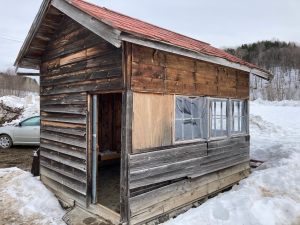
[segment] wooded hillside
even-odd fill
[[[283,100],[288,99],[300,100],[300,47],[296,43],[288,42],[275,41],[262,41],[250,44],[243,44],[241,47],[224,49],[228,52],[242,59],[255,64],[270,71],[274,74],[274,79],[269,83],[257,77],[251,77],[251,98],[255,99],[260,97],[264,99],[273,100]]]

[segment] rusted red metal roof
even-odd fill
[[[234,63],[238,63],[249,67],[258,69],[264,71],[255,65],[251,64],[240,59],[220,49],[214,47],[206,43],[168,30],[122,14],[81,0],[69,0],[68,2],[74,6],[94,17],[99,20],[121,31],[141,37],[165,43],[204,54],[222,58]]]

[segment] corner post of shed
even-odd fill
[[[120,208],[121,224],[130,224],[130,215],[129,196],[130,198],[129,183],[130,178],[129,175],[129,156],[132,151],[132,128],[133,106],[133,96],[130,85],[131,69],[131,44],[124,42],[122,44],[122,72],[124,80],[124,90],[122,94],[122,110],[121,133],[121,166],[120,189]]]

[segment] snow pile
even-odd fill
[[[29,117],[36,116],[34,115],[39,115],[39,110],[40,106],[39,104],[40,100],[38,95],[28,95],[30,96],[23,97],[23,98],[15,96],[6,96],[0,97],[0,103],[2,103],[7,106],[11,108],[15,108],[24,109],[22,114],[16,119],[8,123],[3,124],[6,125],[13,125],[17,124],[21,121]]]
[[[251,157],[260,160],[266,160],[267,162],[258,167],[249,177],[240,182],[240,185],[235,185],[231,191],[220,194],[216,197],[209,200],[197,208],[192,209],[176,218],[169,221],[165,225],[233,225],[296,225],[300,224],[300,115],[300,103],[295,101],[288,104],[284,102],[271,103],[262,101],[251,102],[250,130],[251,132]]]
[[[61,225],[65,224],[61,219],[64,214],[64,212],[53,194],[36,178],[29,173],[16,168],[7,168],[5,169],[0,169],[0,219],[0,224],[25,224],[48,225]]]

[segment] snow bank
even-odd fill
[[[18,119],[14,120],[9,123],[5,123],[4,125],[13,125],[17,124],[21,121],[29,117],[36,116],[34,115],[39,115],[40,111],[40,99],[38,95],[31,95],[24,97],[10,96],[6,96],[0,97],[0,102],[2,102],[6,105],[13,108],[24,108],[24,110],[22,114]]]
[[[252,101],[252,104],[260,104],[264,105],[279,106],[285,106],[300,107],[300,101],[291,100],[275,101],[269,101],[263,100],[260,98],[254,101]]]
[[[38,179],[34,177],[28,172],[26,172],[17,168],[7,168],[5,169],[0,169],[0,219],[0,224],[26,224],[49,225],[61,225],[65,224],[61,219],[64,214],[64,212],[55,197]]]
[[[243,180],[230,191],[220,194],[216,197],[209,200],[197,208],[192,209],[176,218],[169,221],[165,225],[233,225],[296,225],[300,224],[300,107],[295,107],[300,105],[299,101],[269,102],[259,100],[250,103],[251,157],[260,160],[266,160],[267,162],[258,167],[249,177]]]

